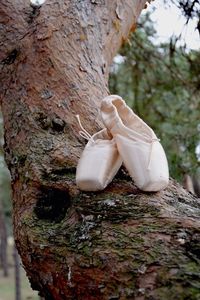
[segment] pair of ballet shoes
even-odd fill
[[[91,136],[82,128],[81,134],[89,140],[82,153],[77,166],[76,177],[76,183],[80,190],[87,191],[96,191],[103,190],[112,180],[123,163],[136,186],[143,191],[154,192],[162,190],[168,185],[169,177],[168,162],[163,148],[159,140],[152,129],[128,107],[123,99],[117,95],[110,95],[103,99],[101,106],[101,115],[105,128]]]

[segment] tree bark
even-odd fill
[[[79,130],[75,115],[80,114],[84,127],[92,134],[102,127],[98,111],[102,98],[108,94],[108,79],[109,67],[113,57],[123,42],[127,39],[129,31],[135,28],[136,20],[146,2],[142,0],[121,0],[47,1],[39,8],[31,7],[28,1],[2,0],[0,10],[1,25],[0,30],[1,100],[5,126],[5,150],[6,160],[12,176],[14,231],[16,244],[33,288],[39,290],[41,296],[49,300],[78,299],[82,300],[135,299],[195,299],[199,297],[200,224],[199,220],[200,206],[197,199],[172,181],[167,189],[159,193],[141,193],[122,169],[111,185],[104,191],[97,193],[80,193],[75,184],[75,171],[77,162],[85,143],[78,134]]]

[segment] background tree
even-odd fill
[[[0,114],[0,178],[1,198],[4,216],[6,221],[8,234],[11,234],[12,230],[11,219],[11,214],[12,206],[11,202],[10,179],[10,175],[8,170],[4,159],[3,148],[4,141],[3,134],[3,121],[1,111]]]
[[[189,50],[185,47],[181,47],[177,45],[178,38],[171,38],[170,43],[155,44],[156,36],[156,32],[149,13],[140,18],[140,26],[135,33],[130,36],[129,41],[120,51],[121,55],[112,67],[113,72],[111,73],[110,86],[112,92],[123,96],[136,113],[146,120],[149,125],[155,129],[161,139],[168,156],[170,169],[170,173],[182,183],[185,174],[195,174],[196,177],[199,164],[195,151],[200,142],[199,135],[200,86],[199,81],[200,68],[198,63],[199,59],[199,51]]]
[[[0,266],[1,266],[3,270],[3,274],[6,278],[7,277],[9,272],[8,273],[8,268],[7,251],[7,231],[6,224],[3,207],[2,203],[1,194],[2,187],[0,185]]]
[[[5,164],[3,156],[3,129],[2,124],[3,126],[2,117],[0,113],[0,264],[3,270],[3,272],[4,276],[8,276],[9,271],[8,270],[7,248],[7,239],[8,235],[11,231],[11,211],[10,190],[10,180],[8,172],[6,167]]]
[[[198,31],[200,35],[200,13],[199,15],[200,7],[200,1],[198,0],[182,0],[178,1],[174,0],[171,0],[171,2],[177,5],[183,12],[186,18],[186,23],[188,23],[191,19],[195,19],[197,23],[196,29],[198,30]]]
[[[20,300],[22,299],[21,294],[21,282],[20,265],[20,260],[18,252],[14,244],[13,251],[13,255],[15,267],[15,300]]]
[[[177,299],[177,293],[180,299],[196,299],[199,295],[199,266],[200,232],[199,224],[200,206],[196,198],[189,194],[172,180],[167,190],[157,193],[142,194],[134,185],[123,169],[114,181],[105,191],[98,193],[80,193],[75,186],[75,169],[77,161],[84,146],[84,142],[79,135],[75,115],[80,114],[85,128],[92,133],[99,129],[102,125],[98,117],[98,109],[102,98],[108,94],[108,80],[109,66],[121,43],[125,41],[131,28],[134,29],[137,17],[144,6],[145,1],[103,1],[46,1],[41,8],[31,7],[27,1],[6,1],[2,0],[0,15],[3,22],[0,28],[1,100],[5,124],[5,157],[11,173],[13,195],[14,229],[16,243],[33,288],[37,289],[45,299],[146,299]]]

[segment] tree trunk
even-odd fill
[[[78,299],[82,300],[135,299],[197,299],[200,294],[199,276],[200,244],[200,206],[198,200],[173,181],[166,190],[158,193],[141,193],[122,169],[111,185],[100,193],[80,193],[75,184],[75,170],[77,161],[84,146],[75,117],[79,113],[85,129],[92,134],[101,128],[98,111],[102,98],[108,94],[108,79],[109,67],[116,52],[127,37],[130,30],[135,28],[135,22],[146,1],[140,0],[75,0],[47,1],[39,8],[31,7],[26,0],[14,1],[1,0],[0,54],[1,68],[1,99],[5,125],[5,155],[12,177],[14,229],[16,244],[33,288],[39,290],[42,297],[49,300]]]
[[[200,198],[200,178],[199,174],[197,174],[192,177],[192,178],[194,189],[194,191],[198,198],[199,196]]]
[[[7,277],[9,274],[8,267],[7,250],[7,231],[5,219],[4,213],[2,200],[1,197],[1,185],[0,188],[0,266],[2,267],[3,271],[3,276]]]
[[[192,177],[188,174],[185,174],[183,180],[183,186],[186,190],[195,195],[194,186]]]

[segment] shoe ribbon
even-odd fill
[[[90,140],[92,137],[85,129],[82,125],[80,119],[79,115],[76,115],[76,117],[78,121],[79,125],[81,129],[79,132],[79,135],[85,139],[88,140]]]

